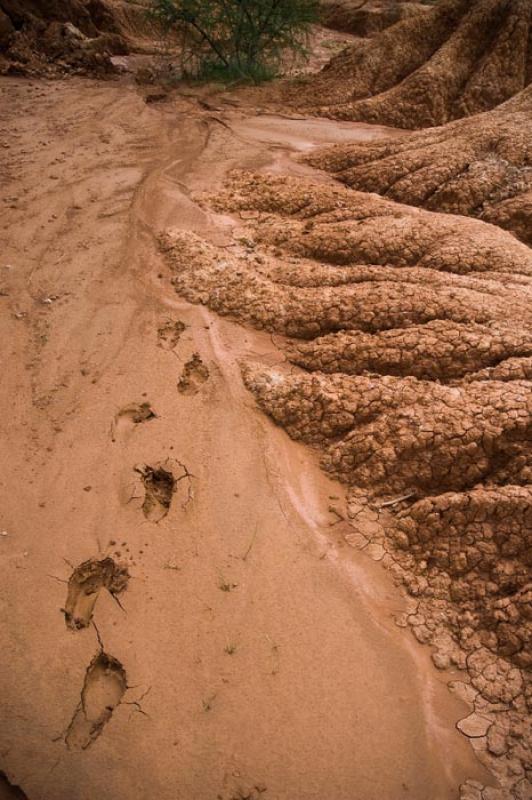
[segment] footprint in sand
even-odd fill
[[[168,320],[158,328],[158,345],[166,350],[172,350],[177,346],[182,334],[186,328],[185,324],[179,320],[176,321]]]
[[[177,385],[178,390],[181,394],[192,395],[196,394],[200,388],[209,378],[210,373],[208,368],[203,362],[199,354],[195,352],[191,359],[185,365],[182,373]]]
[[[135,426],[144,422],[155,419],[157,415],[151,406],[147,401],[139,404],[134,403],[124,407],[115,415],[111,428],[111,437],[113,442],[116,441],[118,435],[122,434],[129,430]]]
[[[176,491],[177,480],[171,471],[159,465],[154,467],[147,465],[140,465],[134,468],[141,476],[145,491],[145,495],[142,508],[145,517],[152,522],[158,522],[166,516],[170,509],[174,492]]]
[[[64,610],[65,620],[67,627],[74,630],[78,630],[87,627],[91,621],[95,605],[101,590],[105,588],[115,597],[125,590],[130,576],[126,566],[116,564],[112,558],[108,557],[101,560],[90,559],[77,566],[69,579],[67,597]]]
[[[78,750],[85,750],[100,736],[104,727],[109,721],[114,711],[121,701],[127,689],[126,671],[118,660],[102,651],[92,661],[87,670],[81,696],[81,701],[73,717],[65,737],[66,743],[69,749]]]

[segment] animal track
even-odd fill
[[[156,414],[148,402],[144,402],[139,404],[135,403],[124,407],[117,413],[113,421],[112,428],[112,441],[116,441],[116,435],[126,429],[130,427],[156,418]]]
[[[115,597],[125,590],[130,576],[126,567],[122,565],[117,565],[112,558],[108,557],[102,560],[89,559],[76,567],[68,582],[68,592],[64,611],[66,626],[74,630],[87,627],[91,620],[95,605],[101,590],[105,588]]]
[[[104,727],[109,721],[114,711],[121,701],[127,689],[126,671],[118,660],[102,651],[92,661],[87,670],[81,696],[81,701],[68,728],[65,738],[66,743],[69,749],[78,750],[86,750],[101,734]]]
[[[157,523],[167,515],[171,505],[173,495],[176,489],[177,480],[171,471],[160,466],[156,467],[152,467],[148,465],[141,465],[135,468],[137,472],[141,475],[145,491],[145,496],[142,508],[145,517],[149,520]]]
[[[182,334],[186,328],[185,324],[179,320],[176,321],[168,320],[158,329],[158,342],[159,346],[166,350],[173,350],[178,343]]]
[[[195,352],[191,359],[185,365],[177,386],[179,392],[183,394],[190,395],[196,394],[200,388],[208,379],[210,374],[208,368],[203,362],[199,354]]]

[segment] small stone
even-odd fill
[[[496,756],[502,756],[507,750],[506,741],[503,734],[492,726],[488,732],[487,739],[487,745],[489,752]]]
[[[377,543],[370,543],[366,549],[366,552],[373,560],[378,561],[382,560],[383,556],[385,555],[385,551],[383,546]]]
[[[432,654],[432,660],[437,669],[444,670],[450,668],[451,662],[450,657],[447,653],[440,651]]]
[[[467,717],[461,720],[457,724],[457,728],[465,735],[472,738],[476,738],[485,736],[491,724],[490,720],[476,713],[472,713]]]
[[[354,548],[360,550],[364,548],[368,545],[368,539],[360,533],[356,532],[351,533],[344,534],[344,538],[347,543]]]

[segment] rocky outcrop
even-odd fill
[[[65,72],[103,74],[114,70],[109,56],[129,52],[126,41],[119,31],[112,8],[102,0],[55,0],[48,2],[33,0],[24,3],[19,0],[0,0],[0,73],[29,75],[42,74],[51,76]]]

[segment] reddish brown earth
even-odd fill
[[[493,108],[524,89],[532,79],[532,6],[528,0],[441,0],[429,12],[408,16],[375,36],[356,43],[331,60],[321,73],[295,85],[288,82],[271,94],[276,102],[289,103],[309,112],[337,119],[362,121],[411,129],[433,126]]]
[[[356,189],[380,194],[394,200],[434,210],[475,216],[511,231],[524,242],[532,245],[532,87],[528,87],[510,100],[491,111],[425,131],[417,131],[401,139],[393,138],[352,145],[341,145],[314,153],[308,160],[313,166],[327,170],[343,183]]]
[[[517,136],[516,118],[526,122],[527,94],[498,109],[441,129],[413,134],[357,123],[258,112],[249,99],[271,98],[271,89],[237,94],[183,86],[151,103],[132,81],[1,79],[0,84],[2,162],[0,292],[4,379],[2,396],[0,562],[4,657],[1,662],[0,797],[39,800],[160,798],[164,800],[326,800],[525,800],[530,797],[530,534],[532,530],[532,254],[525,242],[486,220],[503,202],[525,198],[527,143]],[[476,206],[457,190],[456,207],[384,191],[377,176],[428,142],[427,181],[449,155],[437,156],[450,131],[482,170],[495,137],[501,136],[502,194],[493,193],[488,166]],[[349,178],[364,159],[381,197]]]
[[[132,49],[136,52],[147,48],[151,52],[158,47],[153,37],[159,33],[153,23],[146,19],[146,0],[0,0],[0,74],[54,77],[69,74],[109,76],[117,71],[111,57],[127,54]]]
[[[321,18],[324,24],[335,30],[342,31],[358,36],[371,36],[410,16],[428,13],[431,9],[430,5],[418,2],[387,0],[322,0],[321,5]]]

